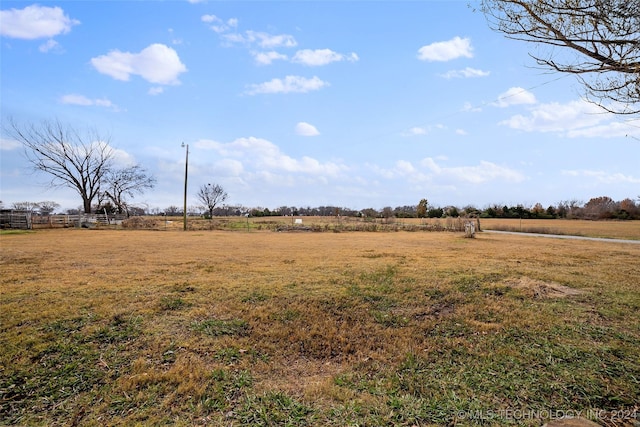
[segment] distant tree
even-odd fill
[[[478,217],[481,215],[481,211],[474,206],[470,205],[468,205],[463,208],[463,215],[473,218],[474,217]]]
[[[27,201],[23,202],[16,202],[12,204],[13,209],[16,210],[27,211],[32,213],[36,212],[39,208],[39,203],[35,202],[30,202]]]
[[[441,208],[435,207],[431,207],[433,208],[428,209],[427,216],[430,218],[439,218],[443,217],[444,213],[444,210]]]
[[[416,206],[414,205],[407,205],[403,206],[399,206],[394,209],[394,215],[398,218],[414,218],[417,216],[416,211]]]
[[[168,216],[177,216],[183,214],[183,209],[173,205],[168,207],[164,210],[165,215]]]
[[[530,212],[532,217],[537,218],[538,218],[545,215],[546,211],[542,205],[542,204],[538,202],[531,208]]]
[[[638,207],[632,199],[628,198],[626,198],[619,202],[619,206],[621,210],[622,209],[630,211],[637,209]]]
[[[208,212],[209,218],[213,218],[213,212],[216,206],[224,202],[228,198],[228,194],[220,185],[216,184],[211,184],[209,183],[200,187],[196,195],[199,201],[203,203],[204,207]]]
[[[481,215],[486,218],[495,218],[497,215],[496,209],[493,207],[487,207]]]
[[[361,210],[362,214],[365,218],[375,218],[379,216],[379,212],[376,209],[372,208],[366,208]]]
[[[580,214],[582,204],[583,203],[579,201],[574,199],[573,200],[563,201],[559,202],[556,209],[557,215],[561,218],[567,218],[571,219],[573,218],[577,218]]]
[[[617,209],[617,204],[614,200],[607,196],[602,196],[590,199],[583,207],[584,216],[590,219],[600,219],[611,218],[613,214]]]
[[[66,187],[74,190],[80,195],[85,213],[90,213],[93,201],[98,197],[103,179],[113,165],[114,150],[109,146],[109,139],[101,136],[94,130],[89,130],[83,133],[73,127],[57,121],[44,121],[39,124],[32,124],[21,125],[11,119],[6,130],[8,134],[22,144],[27,158],[35,171],[43,172],[51,176],[50,187]]]
[[[60,206],[59,204],[53,201],[43,201],[38,203],[38,208],[40,213],[45,216],[49,215],[55,211],[55,209],[59,208]]]
[[[481,9],[488,21],[491,28],[503,33],[509,38],[550,46],[547,53],[531,54],[538,64],[551,70],[574,75],[579,79],[585,89],[587,99],[614,113],[625,114],[636,114],[640,112],[640,44],[638,40],[638,30],[640,26],[640,0],[481,0]],[[563,54],[563,47],[576,55]]]
[[[457,208],[458,207],[453,206],[449,206],[446,211],[446,215],[452,217],[456,218],[460,216],[460,214]]]
[[[384,220],[390,221],[394,216],[394,212],[392,207],[388,206],[382,209],[382,217],[386,219]]]
[[[287,216],[292,215],[292,209],[286,206],[280,206],[282,207],[278,208],[278,212],[283,216]]]
[[[547,207],[546,214],[549,218],[554,218],[558,215],[556,215],[556,210],[554,206],[551,205]]]
[[[418,206],[417,204],[416,213],[418,218],[425,218],[427,217],[428,205],[428,199],[424,198],[420,200]]]
[[[116,213],[130,215],[130,207],[125,197],[132,197],[136,194],[142,194],[144,190],[153,188],[157,180],[152,176],[140,165],[134,165],[120,169],[113,169],[108,171],[104,178],[104,187],[105,185],[104,196],[116,207]]]
[[[144,207],[136,206],[130,206],[128,207],[129,211],[129,215],[134,216],[142,216],[147,214],[146,210]]]

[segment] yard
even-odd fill
[[[272,232],[250,227],[236,231],[62,229],[0,234],[0,424],[17,425],[315,425],[323,426],[432,425],[540,425],[548,419],[580,412],[603,425],[629,425],[638,414],[640,379],[640,244],[578,241],[480,233],[472,240],[459,233],[422,231],[311,233]]]

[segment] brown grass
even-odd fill
[[[640,221],[600,221],[578,220],[556,219],[510,219],[489,218],[480,220],[482,228],[487,229],[530,232],[552,234],[576,235],[582,236],[627,239],[640,240]]]
[[[453,424],[457,410],[523,408],[628,408],[639,395],[637,357],[640,342],[639,245],[536,239],[480,233],[476,239],[464,239],[460,233],[299,233],[199,231],[195,232],[70,229],[1,236],[0,355],[0,417],[19,424],[178,424],[255,425],[260,412],[275,425],[285,425],[287,417],[299,417],[289,425],[402,424]],[[539,360],[541,347],[551,358],[560,357],[558,371]],[[583,354],[583,361],[567,362],[570,353]],[[462,371],[443,362],[459,360]],[[431,404],[442,408],[429,418]],[[521,340],[534,346],[524,351]],[[616,356],[603,356],[610,349]]]

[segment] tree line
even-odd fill
[[[628,198],[618,201],[606,196],[592,198],[586,203],[575,200],[563,201],[545,208],[540,202],[532,206],[491,204],[483,208],[467,205],[463,207],[430,205],[424,198],[416,205],[407,205],[392,207],[356,209],[332,205],[312,207],[281,206],[276,208],[260,207],[248,207],[241,205],[230,205],[224,204],[218,207],[215,203],[189,206],[186,213],[190,216],[199,216],[207,218],[230,216],[268,217],[273,216],[323,216],[390,219],[415,218],[443,218],[450,217],[545,219],[629,220],[640,220],[640,196],[635,200]],[[11,205],[12,209],[29,211],[35,214],[46,215],[52,214],[59,204],[49,201],[43,202],[18,202]],[[180,216],[184,214],[183,208],[173,205],[163,209],[130,206],[131,215],[140,216],[145,215],[154,216]],[[113,205],[110,210],[103,205],[94,207],[93,212],[117,213]],[[221,192],[218,196],[221,204],[227,197],[227,193],[219,186],[215,187]],[[82,209],[68,209],[63,213],[70,214],[82,213]],[[210,188],[215,186],[207,184],[203,187]],[[1,201],[0,208],[4,208]]]
[[[459,207],[449,205],[443,207],[429,204],[426,199],[422,199],[417,205],[407,205],[394,207],[388,206],[381,209],[372,208],[356,209],[334,206],[304,207],[283,206],[273,209],[259,207],[246,209],[241,206],[226,206],[214,209],[213,214],[222,216],[247,214],[254,217],[277,216],[336,216],[374,218],[438,218],[455,217],[490,218],[554,219],[561,218],[599,220],[613,219],[626,220],[640,219],[640,196],[635,200],[628,198],[618,201],[606,196],[592,198],[586,203],[575,200],[563,201],[545,208],[539,203],[529,207],[520,204],[513,206],[493,204],[481,209],[471,205]]]
[[[264,217],[277,216],[323,216],[365,218],[397,219],[408,218],[445,218],[449,217],[492,218],[549,219],[625,220],[640,220],[640,196],[635,200],[628,198],[618,201],[606,196],[592,198],[586,203],[576,200],[561,201],[545,208],[540,202],[532,206],[491,204],[481,209],[471,205],[459,207],[449,205],[443,207],[431,204],[425,199],[421,199],[417,205],[408,205],[393,207],[355,209],[331,205],[312,207],[281,206],[276,208],[258,207],[246,207],[242,205],[231,205],[223,204],[229,195],[219,184],[207,184],[200,187],[196,195],[203,204],[188,206],[187,215],[192,217],[199,216],[206,218],[236,216]],[[182,216],[184,212],[183,208],[173,205],[163,209],[129,205],[128,210],[129,214],[135,216]],[[27,211],[40,215],[50,215],[61,205],[52,201],[40,202],[16,202],[11,205],[10,209]],[[92,211],[111,214],[119,213],[116,207],[107,202],[93,207]],[[82,208],[64,210],[66,214],[82,214]],[[5,208],[0,200],[0,208]]]

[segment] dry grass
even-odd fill
[[[529,232],[550,234],[573,235],[595,237],[627,239],[640,240],[640,221],[597,221],[556,219],[552,220],[546,219],[509,219],[490,218],[486,219],[481,219],[481,226],[486,229]]]
[[[640,320],[639,245],[555,240],[484,234],[465,240],[460,233],[295,233],[195,231],[191,232],[71,229],[0,235],[0,325],[0,423],[28,425],[201,424],[224,425],[399,425],[508,424],[539,425],[539,419],[512,419],[503,410],[632,410],[640,394]],[[469,414],[503,414],[487,420]]]

